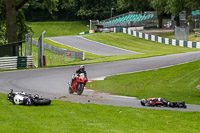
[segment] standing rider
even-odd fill
[[[79,69],[77,70],[75,74],[72,78],[72,80],[70,86],[72,86],[73,81],[78,77],[80,73],[84,73],[87,78],[87,74],[85,70],[85,66],[84,65],[80,65]]]

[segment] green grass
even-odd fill
[[[174,33],[172,32],[168,32],[170,33],[164,33],[158,34],[158,36],[168,38],[174,39],[175,37],[174,38]],[[189,36],[189,41],[198,42],[200,42],[200,37],[195,37],[195,34],[194,33],[190,33]]]
[[[140,58],[144,58],[156,56],[160,56],[164,55],[181,53],[193,51],[199,51],[200,49],[190,48],[180,47],[176,46],[172,46],[158,43],[134,37],[130,35],[122,33],[115,33],[111,34],[107,33],[109,34],[90,34],[86,36],[83,36],[88,39],[89,39],[103,43],[113,46],[121,48],[138,52],[143,53],[143,54],[122,55],[110,56],[105,56],[97,55],[86,52],[85,53],[85,57],[86,59],[82,61],[80,60],[72,60],[64,62],[62,61],[63,57],[58,56],[58,55],[51,52],[45,50],[44,54],[49,57],[47,64],[48,67],[74,65],[87,64],[105,62],[115,61],[124,60],[135,59]],[[81,51],[64,45],[53,42],[47,39],[45,39],[45,43],[47,43],[51,45],[56,47],[74,51],[76,51],[80,52]],[[56,62],[50,63],[53,61],[50,61],[50,56],[56,56],[56,58],[51,58],[58,62]],[[33,46],[33,53],[37,53],[38,48],[35,46]],[[37,66],[37,56],[34,56],[34,61]]]
[[[34,64],[38,66],[38,47],[34,45],[32,45],[32,49],[33,57]],[[58,56],[58,54],[56,54],[50,51],[46,50],[44,50],[44,55],[54,56]],[[48,63],[48,65],[49,65],[49,64]]]
[[[139,109],[124,107],[118,107],[102,105],[86,104],[75,103],[53,100],[51,106],[29,106],[21,106],[13,105],[5,99],[7,99],[5,94],[0,94],[0,129],[1,133],[8,133],[29,132],[33,133],[56,132],[62,133],[71,132],[69,133],[83,132],[100,133],[105,132],[130,133],[134,132],[143,133],[156,132],[154,133],[184,132],[191,133],[200,131],[199,123],[200,119],[200,112],[181,112],[175,111],[155,110]],[[170,100],[186,100],[186,103],[200,104],[200,93],[195,87],[200,82],[199,77],[199,61],[188,64],[181,65],[159,70],[109,77],[104,81],[99,81],[93,82],[93,89],[120,95],[134,96],[139,98],[156,97],[164,97]],[[125,34],[120,33],[118,34],[112,34],[87,36],[87,38],[111,45],[135,51],[145,53],[143,54],[132,55],[114,56],[107,57],[103,56],[99,56],[88,53],[86,53],[87,60],[70,63],[67,65],[77,64],[92,63],[139,58],[185,52],[199,50],[165,45],[156,43],[133,37]],[[74,35],[80,32],[75,30],[74,33],[69,33],[62,31],[65,27],[59,26],[62,30],[60,30],[55,26],[39,23],[31,24],[37,32],[34,37],[39,37],[39,36],[43,30],[47,30],[46,36],[53,36]],[[56,46],[71,49],[70,48],[56,43],[48,42]],[[47,29],[52,27],[52,31]],[[37,52],[37,47],[33,49]],[[48,55],[53,53],[44,53]]]
[[[28,22],[28,24],[32,29],[34,33],[34,36],[32,37],[37,37],[41,36],[42,32],[45,30],[46,30],[45,37],[63,36],[76,35],[82,32],[87,31],[90,29],[86,26],[89,24],[89,21],[72,21],[66,22],[58,21],[54,21],[52,22]]]
[[[72,51],[80,52],[84,52],[82,51],[77,49],[64,45],[57,43],[47,39],[45,39],[44,42],[55,47],[64,49]],[[88,60],[96,59],[105,57],[107,56],[96,55],[91,53],[85,52],[85,58]]]
[[[136,97],[140,99],[144,98],[157,97],[162,97],[167,99],[170,101],[181,101],[185,100],[187,104],[196,104],[200,105],[200,89],[195,88],[200,84],[200,79],[199,75],[200,71],[200,61],[197,61],[189,63],[180,65],[178,65],[167,68],[160,69],[156,70],[141,72],[134,73],[108,77],[103,81],[96,81],[91,83],[86,86],[90,89],[90,84],[92,84],[92,89],[113,94],[128,96]]]
[[[85,58],[87,58],[83,61],[77,60],[70,61],[63,63],[61,63],[63,59],[55,59],[58,60],[62,60],[57,63],[50,64],[48,59],[47,63],[49,67],[60,66],[72,65],[87,64],[105,62],[115,61],[133,59],[151,57],[156,56],[160,56],[164,55],[182,53],[192,51],[199,51],[200,49],[190,48],[180,47],[167,45],[154,42],[134,37],[130,35],[122,33],[114,33],[112,34],[90,34],[86,36],[82,36],[84,37],[88,39],[89,39],[103,43],[113,46],[129,50],[139,52],[144,54],[121,55],[111,56],[105,56],[97,55],[86,52],[85,53]],[[68,46],[53,42],[53,41],[46,39],[44,41],[49,44],[56,47],[69,50],[80,52],[82,50],[78,50]],[[51,53],[45,53],[46,56],[51,56]],[[37,53],[37,47],[35,47],[35,53]],[[37,64],[36,56],[35,58],[36,62]],[[34,39],[37,40],[37,38]],[[64,57],[59,57],[62,58]]]
[[[133,36],[121,33],[116,33],[114,34],[88,34],[84,37],[86,38],[113,46],[130,50],[143,53],[143,54],[124,55],[114,56],[102,56],[89,53],[85,52],[85,56],[86,60],[82,61],[75,61],[62,64],[57,63],[50,66],[64,66],[69,65],[86,64],[104,62],[133,59],[139,58],[143,58],[155,56],[159,56],[163,55],[181,53],[191,51],[197,51],[200,49],[189,48],[185,48],[174,46],[172,46],[161,44],[154,42],[134,37]],[[61,36],[72,35],[76,35],[81,32],[89,30],[89,29],[86,25],[89,23],[85,21],[73,21],[69,22],[37,22],[29,23],[35,33],[33,38],[38,38],[45,29],[47,31],[44,37]],[[56,43],[49,40],[45,39],[45,43],[47,43],[56,47],[76,51],[81,51],[76,49]]]
[[[111,61],[124,60],[140,58],[144,58],[148,57],[166,55],[171,54],[182,53],[192,51],[199,51],[199,49],[192,48],[188,48],[173,46],[162,44],[134,37],[130,35],[122,33],[115,33],[111,34],[97,34],[89,36],[83,36],[88,39],[89,39],[103,43],[113,46],[129,50],[139,52],[144,54],[121,55],[111,56],[100,56],[92,54],[86,53],[86,61],[83,61],[79,63],[85,64],[92,63],[107,62]],[[49,40],[45,40],[45,42],[57,47],[67,49],[71,49],[75,51],[79,51],[69,47],[53,42]]]
[[[74,133],[80,132],[83,133],[133,133],[146,133],[153,132],[157,133],[182,132],[192,133],[200,131],[199,123],[200,117],[200,112],[184,112],[172,111],[158,110],[138,109],[127,107],[119,107],[103,105],[88,104],[84,104],[67,102],[63,101],[53,100],[51,106],[28,106],[12,105],[6,98],[6,94],[0,94],[0,129],[1,133],[22,133],[20,132],[29,133],[47,133],[52,132],[67,133],[65,132]]]
[[[78,60],[73,59],[71,62],[70,59],[65,58],[61,55],[56,54],[48,50],[45,50],[44,48],[44,55],[46,55],[47,62],[47,66],[52,66],[53,64],[53,66],[67,63],[76,61]],[[38,66],[38,47],[34,45],[32,45],[32,51],[33,61],[36,66]],[[21,45],[23,46],[23,50],[25,50],[25,44]],[[24,51],[23,52],[24,54]]]
[[[83,36],[88,39],[89,39],[103,43],[113,46],[125,49],[142,53],[144,53],[145,56],[150,56],[148,55],[154,56],[170,54],[181,53],[191,51],[199,51],[199,49],[191,48],[180,47],[168,45],[162,44],[156,42],[150,41],[143,39],[138,38],[133,36],[122,33],[115,33],[111,34],[107,34],[91,36]]]

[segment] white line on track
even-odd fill
[[[124,49],[117,47],[109,45],[95,41],[85,38],[81,36],[76,36],[79,37],[88,41],[89,41],[101,44],[102,45],[114,48],[122,50],[129,52],[133,52],[139,54],[143,54],[145,53],[141,53],[129,50]]]
[[[66,46],[79,50],[85,52],[90,53],[96,55],[100,55],[98,54],[97,54],[84,50],[74,47],[70,45],[64,44],[60,42],[55,41],[49,38],[45,38],[56,43]],[[103,56],[104,56],[104,55],[103,54]]]

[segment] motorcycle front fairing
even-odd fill
[[[85,83],[85,85],[88,81],[88,80],[84,73],[80,73],[78,78],[77,79],[78,82]]]

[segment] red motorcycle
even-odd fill
[[[85,74],[83,73],[81,73],[77,76],[79,77],[75,77],[75,75],[71,76],[73,77],[71,78],[76,78],[73,82],[71,86],[69,82],[69,94],[74,94],[72,93],[77,92],[78,95],[81,95],[83,92],[85,86],[88,81],[88,80]]]

